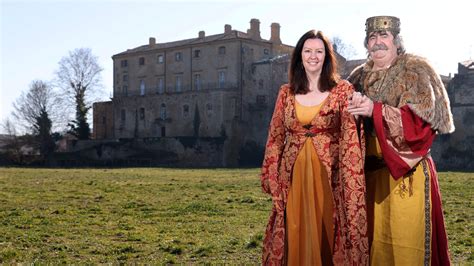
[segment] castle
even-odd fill
[[[288,63],[293,47],[282,43],[280,37],[280,27],[278,23],[271,23],[271,36],[268,41],[261,38],[259,20],[252,18],[248,32],[234,31],[230,25],[224,25],[224,33],[208,36],[201,30],[195,38],[165,43],[157,43],[155,38],[149,38],[148,44],[122,52],[113,56],[114,82],[113,96],[112,101],[93,103],[93,138],[97,140],[115,139],[124,140],[142,140],[148,143],[147,146],[161,151],[160,155],[149,155],[156,160],[164,153],[174,156],[175,161],[192,161],[199,165],[199,161],[204,153],[211,165],[235,166],[247,157],[256,154],[251,149],[259,149],[262,154],[268,131],[268,127],[279,87],[288,81]],[[219,147],[209,147],[215,142],[220,143]],[[188,157],[183,158],[185,151],[190,149]],[[242,154],[247,149],[250,154]]]
[[[259,165],[262,156],[277,93],[281,85],[288,82],[288,68],[293,46],[283,44],[280,38],[280,25],[272,22],[270,40],[261,39],[259,19],[251,19],[247,32],[236,31],[229,25],[224,25],[224,33],[208,36],[201,30],[195,38],[165,43],[157,43],[155,38],[149,38],[148,44],[133,48],[113,56],[113,96],[112,101],[93,103],[93,141],[75,146],[87,159],[107,161],[134,158],[145,159],[152,165],[195,166],[228,166]],[[471,60],[459,64],[459,73],[450,81],[450,77],[442,77],[449,93],[457,130],[454,134],[439,136],[433,147],[433,157],[441,169],[474,169],[471,152],[473,100],[472,95],[473,64]],[[344,78],[356,66],[366,60],[347,61],[337,53],[339,71]]]

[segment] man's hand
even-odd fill
[[[372,116],[373,108],[374,105],[372,100],[358,92],[354,92],[351,98],[349,99],[348,112],[355,116],[356,118],[360,115],[361,116],[370,117]]]

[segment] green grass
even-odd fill
[[[0,263],[32,263],[36,262],[52,264],[65,263],[157,263],[162,264],[185,263],[200,263],[259,264],[263,234],[271,206],[271,200],[259,190],[258,169],[164,169],[160,168],[128,169],[46,169],[0,168]],[[473,174],[463,173],[440,173],[440,179],[452,259],[455,264],[469,264],[474,262],[472,254],[473,230],[473,210],[472,206]]]

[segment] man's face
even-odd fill
[[[374,61],[385,62],[391,63],[397,56],[397,47],[394,43],[394,37],[391,32],[387,31],[378,31],[374,32],[371,32],[368,39],[368,50],[371,57]]]

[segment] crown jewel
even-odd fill
[[[366,21],[366,30],[367,34],[371,32],[378,31],[391,31],[397,33],[401,32],[400,31],[400,22],[399,18],[391,16],[376,16],[372,17],[369,17]]]

